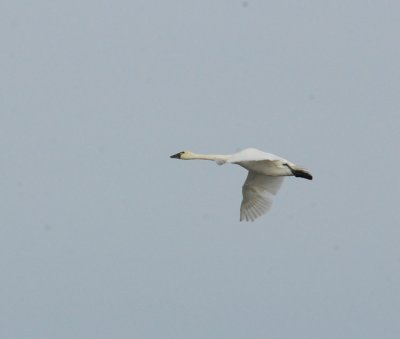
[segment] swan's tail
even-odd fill
[[[293,164],[285,164],[291,171],[294,176],[297,177],[306,178],[304,179],[312,180],[313,178],[313,176],[306,170],[305,169]]]

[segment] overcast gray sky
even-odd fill
[[[400,338],[400,290],[399,150],[400,138],[400,4],[396,1],[176,1],[2,1],[0,5],[0,298],[0,338],[105,338],[342,338]],[[203,153],[231,153],[250,146],[280,155],[309,169],[315,177],[313,182],[287,177],[270,213],[253,223],[239,223],[240,190],[247,173],[239,166],[217,166],[208,162],[185,162],[169,159],[169,155],[185,149]]]

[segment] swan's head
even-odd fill
[[[192,159],[193,153],[190,151],[183,151],[176,154],[170,156],[170,158],[174,158],[178,159],[187,160]]]

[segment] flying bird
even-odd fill
[[[312,175],[305,169],[285,159],[270,153],[267,153],[254,148],[247,148],[237,153],[229,155],[201,154],[197,154],[190,151],[182,151],[169,157],[184,160],[208,160],[215,161],[218,165],[222,165],[226,163],[236,164],[248,170],[248,175],[242,187],[243,198],[240,209],[240,221],[252,221],[264,214],[271,208],[273,198],[279,190],[285,176],[293,176],[312,180]]]

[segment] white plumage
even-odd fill
[[[248,148],[232,155],[198,154],[188,151],[182,151],[170,157],[185,160],[211,160],[220,165],[227,163],[237,164],[243,167],[249,171],[246,180],[243,185],[242,190],[243,198],[240,210],[240,221],[253,221],[260,216],[266,213],[270,208],[272,204],[272,200],[278,191],[283,181],[284,176],[294,176],[312,180],[312,175],[306,170],[296,165],[281,157],[252,148]]]

